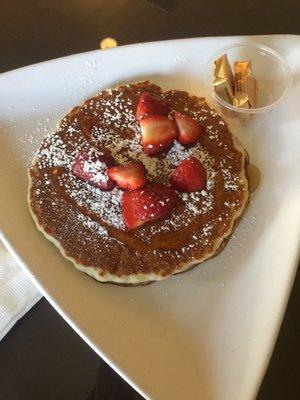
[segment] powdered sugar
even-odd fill
[[[224,181],[224,186],[226,190],[231,191],[236,191],[241,183],[240,177],[232,172],[229,168],[223,168],[222,171],[222,173]]]
[[[117,188],[110,191],[104,191],[93,186],[83,181],[78,179],[70,172],[67,177],[63,174],[61,180],[61,185],[64,185],[66,192],[79,206],[84,208],[93,213],[107,224],[119,229],[124,229],[124,224],[121,211],[121,200],[123,192]],[[68,185],[64,184],[68,181]]]
[[[92,181],[96,183],[103,182],[107,182],[108,178],[108,177],[106,173],[107,167],[105,163],[98,160],[94,162],[90,160],[85,160],[83,164],[83,170],[84,172],[92,175]]]
[[[72,158],[67,154],[66,149],[66,145],[63,141],[59,135],[54,132],[50,132],[47,136],[45,140],[45,146],[40,149],[38,154],[40,161],[40,168],[55,167],[67,165],[71,162]]]
[[[81,214],[79,214],[78,217],[78,221],[82,222],[83,226],[84,226],[94,231],[96,230],[100,236],[105,237],[109,236],[108,235],[108,233],[106,229],[96,222],[94,221],[90,218],[85,215]]]

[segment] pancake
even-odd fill
[[[70,260],[77,268],[99,281],[121,284],[142,284],[163,279],[171,275],[182,272],[216,255],[224,246],[233,231],[234,227],[247,205],[249,197],[248,179],[246,171],[247,161],[246,151],[235,140],[226,123],[215,111],[206,104],[205,99],[189,95],[186,91],[173,90],[164,92],[159,86],[147,81],[120,86],[111,90],[104,90],[69,112],[61,121],[56,131],[50,133],[43,141],[29,169],[29,186],[28,201],[31,214],[39,230],[58,247],[64,257]],[[192,155],[199,159],[206,169],[207,179],[205,188],[201,191],[189,193],[178,192],[178,202],[168,217],[151,221],[133,230],[126,229],[122,216],[121,207],[122,190],[116,187],[110,191],[104,191],[76,177],[72,171],[73,160],[87,144],[97,148],[108,148],[118,164],[137,159],[145,165],[149,181],[169,185],[171,173],[182,160]],[[140,128],[135,116],[137,104],[142,92],[157,93],[170,104],[171,109],[190,116],[204,126],[204,133],[194,146],[187,148],[175,141],[169,151],[157,156],[148,157],[142,149]]]

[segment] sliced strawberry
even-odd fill
[[[165,217],[175,206],[177,199],[177,194],[173,189],[159,184],[153,184],[141,189],[125,192],[124,191],[122,201],[122,210],[124,222],[128,229],[133,229],[149,221]]]
[[[137,108],[136,113],[137,120],[142,118],[146,115],[149,114],[153,114],[167,116],[170,109],[170,108],[169,104],[158,95],[153,93],[145,92],[143,92],[140,97]]]
[[[157,154],[161,153],[169,148],[178,135],[177,127],[174,121],[164,116],[156,115],[148,115],[143,118],[140,121],[143,148],[146,154],[151,155]]]
[[[186,145],[192,145],[196,143],[197,141],[201,136],[204,131],[203,127],[196,121],[192,118],[177,112],[175,113],[174,114],[174,118],[178,127],[179,132],[179,136],[178,139],[181,144]]]
[[[123,219],[125,224],[128,229],[133,229],[138,227],[144,223],[144,221],[140,219],[138,215],[136,214],[133,202],[134,194],[137,190],[133,191],[128,191],[123,193],[122,200],[122,211]]]
[[[83,149],[78,155],[75,159],[72,169],[73,173],[79,178],[90,183],[92,185],[103,190],[111,190],[116,184],[107,176],[106,172],[107,168],[111,167],[116,164],[108,149],[104,148],[97,150],[91,148],[89,149]]]
[[[198,159],[193,156],[190,157],[182,161],[174,171],[171,177],[171,183],[174,188],[180,191],[185,192],[192,192],[200,190],[205,186],[206,180],[206,172],[202,164]]]
[[[127,164],[112,167],[107,170],[107,174],[109,178],[116,182],[118,187],[125,190],[133,190],[141,188],[147,183],[147,180],[143,164],[133,161],[132,161]]]

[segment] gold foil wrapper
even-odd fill
[[[233,75],[226,53],[220,57],[214,62],[215,66],[213,83],[215,91],[219,97],[228,102],[232,103],[234,98],[234,86]]]
[[[237,107],[249,109],[255,108],[257,104],[258,84],[256,79],[252,75],[251,60],[245,61],[239,61],[235,62],[234,67],[234,94],[233,105]]]
[[[216,94],[226,102],[242,109],[247,109],[251,110],[257,107],[258,99],[258,82],[254,77],[252,71],[251,60],[238,61],[234,63],[234,73],[233,75],[226,53],[213,62],[215,65],[213,83]],[[251,112],[240,112],[237,110],[233,110],[220,104],[221,109],[223,114],[229,118],[239,119],[241,125],[249,125],[255,118],[256,114]]]

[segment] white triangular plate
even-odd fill
[[[277,35],[272,36],[200,38],[132,45],[105,51],[95,51],[38,64],[3,74],[0,78],[0,218],[1,238],[19,263],[28,271],[41,291],[56,309],[90,346],[147,399],[162,400],[181,400],[185,399],[244,400],[254,399],[272,351],[287,302],[296,269],[299,249],[300,219],[299,199],[300,193],[299,167],[300,163],[300,37]],[[260,168],[262,180],[237,230],[224,251],[218,256],[187,273],[144,287],[121,287],[98,283],[75,269],[37,230],[30,216],[26,202],[27,180],[26,170],[42,138],[69,109],[103,88],[112,87],[119,83],[148,79],[166,88],[180,88],[198,95],[205,95],[204,68],[211,55],[220,48],[241,41],[250,41],[267,45],[280,52],[291,66],[294,76],[294,86],[288,100],[259,125],[235,131],[249,153],[252,161]]]

